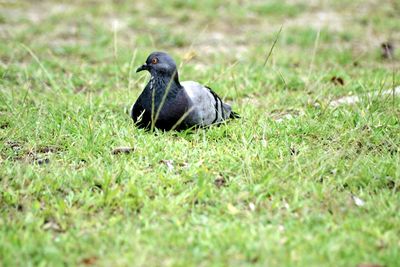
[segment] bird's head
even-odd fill
[[[174,75],[177,77],[177,69],[175,61],[166,53],[164,52],[152,52],[148,57],[145,64],[144,64],[137,69],[136,72],[140,72],[141,71],[146,70],[150,72],[152,76],[165,75],[170,76],[170,77]]]

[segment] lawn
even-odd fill
[[[194,1],[173,0],[137,1],[41,1],[3,0],[0,6],[0,266],[365,266],[400,266],[400,98],[393,89],[400,83],[400,16],[400,2],[375,0],[335,1],[220,1],[216,0]],[[196,80],[212,88],[242,116],[220,126],[181,132],[149,132],[135,127],[127,112],[149,80],[149,74],[135,72],[151,51],[167,51],[177,60],[181,80]],[[359,96],[357,103],[333,104],[348,96]],[[394,52],[382,53],[383,42],[394,46]],[[130,153],[114,153],[117,147],[130,147]]]

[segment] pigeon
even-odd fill
[[[190,128],[203,127],[214,124],[218,124],[228,119],[232,119],[241,117],[232,110],[231,106],[223,102],[219,96],[210,88],[194,81],[186,81],[180,82],[176,64],[172,57],[164,52],[153,52],[148,57],[145,63],[135,71],[138,72],[145,70],[149,71],[151,75],[150,80],[132,107],[130,114],[136,126],[140,128],[151,129],[157,128],[165,131],[172,130],[185,130]]]

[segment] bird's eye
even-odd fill
[[[158,63],[158,59],[157,58],[153,58],[151,62],[153,64],[157,64]]]

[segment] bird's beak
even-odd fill
[[[136,71],[136,73],[144,70],[149,70],[149,66],[147,64],[143,64],[143,65],[139,67]]]

